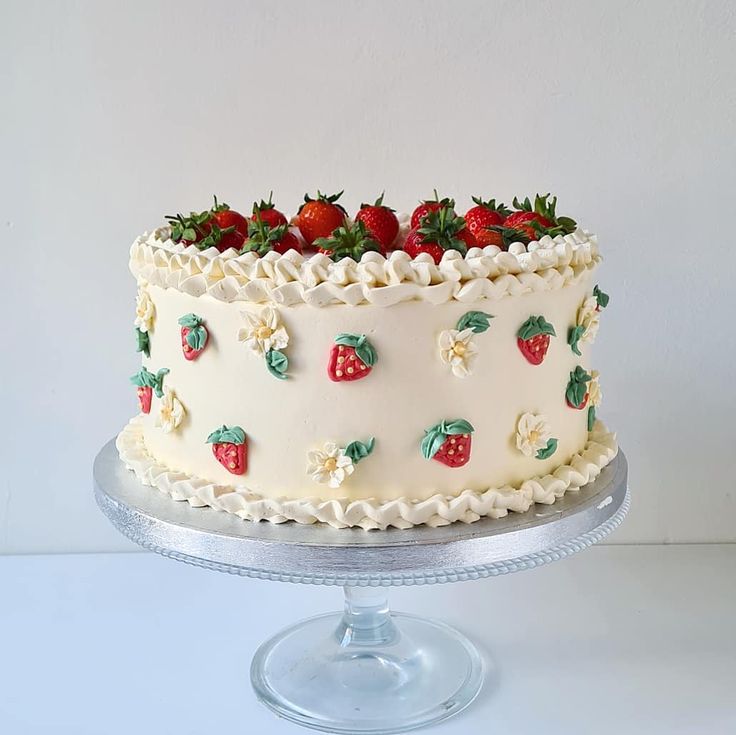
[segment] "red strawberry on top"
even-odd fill
[[[337,229],[343,225],[347,215],[342,206],[336,203],[343,192],[329,196],[325,195],[318,191],[316,200],[305,195],[305,202],[297,212],[296,223],[306,243],[310,246],[317,238],[327,238]]]
[[[346,257],[352,258],[356,263],[360,261],[364,253],[370,251],[381,252],[381,246],[368,230],[363,222],[357,221],[351,224],[345,222],[328,237],[318,238],[312,243],[320,252],[330,256],[336,262]]]
[[[202,318],[192,313],[189,313],[179,318],[178,323],[181,327],[181,341],[182,349],[185,359],[189,361],[196,360],[205,348],[208,340],[208,330],[203,324]]]
[[[337,335],[332,346],[328,363],[328,375],[334,382],[353,381],[366,377],[371,371],[377,360],[377,355],[374,348],[364,335],[342,333]]]
[[[497,204],[495,198],[485,201],[478,197],[471,197],[476,206],[471,207],[465,214],[466,226],[475,237],[479,247],[484,247],[488,245],[495,245],[502,248],[502,240],[500,233],[488,228],[501,226],[505,218],[510,214],[510,210],[502,203]]]
[[[362,203],[356,215],[355,220],[364,224],[367,230],[382,247],[384,251],[388,250],[393,244],[399,232],[399,223],[393,209],[383,205],[383,192],[373,205]]]
[[[270,192],[268,201],[261,200],[258,204],[254,202],[251,220],[255,221],[259,215],[261,221],[273,228],[288,224],[287,219],[283,213],[276,209],[272,201],[272,192]]]
[[[470,458],[472,441],[472,435],[474,428],[469,422],[463,419],[457,419],[452,421],[443,421],[427,429],[421,443],[421,449],[423,456],[427,459],[433,459],[453,469],[467,464]]]
[[[131,383],[137,387],[137,396],[139,401],[141,412],[146,414],[150,413],[153,393],[160,398],[163,396],[163,381],[165,376],[170,371],[166,368],[162,368],[155,374],[149,371],[144,367],[142,367],[135,375],[130,378]]]
[[[218,203],[216,195],[214,198],[214,205],[211,211],[212,215],[212,220],[222,231],[229,230],[229,228],[234,227],[236,232],[244,238],[247,237],[248,229],[248,219],[238,212],[234,211],[225,203]]]
[[[219,252],[223,252],[230,248],[238,250],[242,247],[247,233],[247,219],[240,214],[231,210],[227,204],[218,202],[214,196],[214,205],[211,209],[198,213],[192,211],[188,217],[180,214],[166,217],[171,227],[171,239],[176,242],[181,242],[185,244],[193,244],[202,251],[214,246]]]
[[[513,205],[517,211],[510,214],[503,222],[503,228],[521,233],[527,241],[536,240],[546,234],[553,236],[560,234],[568,234],[574,231],[576,227],[576,222],[570,218],[556,215],[556,196],[549,200],[549,194],[541,196],[537,194],[533,205],[527,196],[521,203],[516,196],[513,201]],[[506,241],[513,238],[513,234],[506,234]],[[523,238],[516,238],[523,242]]]
[[[452,249],[465,254],[469,246],[472,247],[476,244],[472,235],[466,228],[464,219],[456,215],[449,206],[443,206],[438,210],[430,212],[421,219],[419,226],[410,232],[402,248],[413,258],[422,253],[429,253],[438,265],[445,251]]]
[[[212,444],[213,456],[231,473],[237,475],[245,474],[247,467],[247,453],[246,434],[240,426],[223,426],[208,435],[207,442]]]
[[[517,333],[517,344],[523,356],[533,365],[538,365],[542,363],[548,351],[551,336],[557,336],[553,325],[546,321],[543,316],[531,316],[528,320],[523,323]]]
[[[412,229],[417,228],[424,217],[428,214],[439,210],[444,207],[448,207],[454,214],[455,201],[447,197],[440,199],[436,190],[434,190],[434,200],[424,200],[416,207],[411,216],[410,225]]]
[[[592,378],[582,367],[576,366],[575,370],[571,372],[565,395],[567,405],[571,408],[579,410],[584,409],[587,404],[589,397],[588,384]]]
[[[290,250],[294,250],[301,253],[302,249],[301,243],[294,233],[290,231],[287,223],[271,226],[261,219],[261,213],[254,203],[254,217],[249,224],[249,235],[243,246],[242,252],[254,252],[261,256],[272,250],[280,254],[284,254]]]

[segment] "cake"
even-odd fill
[[[462,217],[453,200],[437,197],[420,203],[411,216],[397,215],[379,199],[350,218],[335,196],[308,197],[290,221],[269,200],[256,203],[247,217],[219,202],[206,211],[168,217],[168,223],[135,239],[130,252],[130,268],[138,283],[134,341],[143,367],[131,378],[141,409],[116,439],[120,458],[142,483],[195,506],[208,506],[253,521],[324,523],[337,528],[383,529],[477,521],[529,510],[534,503],[548,504],[591,483],[618,452],[615,438],[597,417],[602,391],[589,354],[608,298],[594,277],[600,258],[596,237],[556,211],[556,198],[514,199],[513,207],[477,198]]]

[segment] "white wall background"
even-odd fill
[[[605,391],[604,413],[630,457],[634,508],[613,542],[736,541],[736,365],[734,217],[736,158],[736,16],[731,2],[324,2],[0,2],[0,227],[2,270],[0,553],[131,549],[96,511],[90,480],[92,457],[136,409],[127,380],[138,364],[130,339],[134,285],[125,265],[132,237],[159,222],[163,213],[205,207],[213,193],[242,208],[273,187],[279,203],[293,211],[304,191],[345,189],[350,208],[386,188],[388,200],[406,210],[436,186],[466,202],[473,193],[502,196],[551,190],[559,195],[562,208],[599,233],[606,260],[599,280],[613,296],[595,352]]]

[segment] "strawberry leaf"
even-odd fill
[[[162,368],[155,374],[155,384],[152,386],[154,391],[155,395],[159,398],[163,397],[163,382],[164,378],[169,372],[169,368]]]
[[[136,327],[135,330],[137,347],[135,351],[144,353],[146,357],[150,357],[150,338],[148,332],[143,332]]]
[[[470,311],[463,315],[457,323],[456,328],[459,331],[469,328],[475,333],[478,334],[485,332],[490,326],[490,319],[494,318],[493,315],[478,311]]]
[[[207,443],[230,443],[238,445],[245,443],[246,438],[246,434],[240,426],[235,426],[229,427],[224,425],[211,433],[206,440]]]
[[[192,329],[201,325],[203,320],[202,318],[192,313],[190,313],[183,316],[178,319],[178,324],[183,327],[192,328]]]
[[[156,375],[149,371],[145,367],[141,367],[141,369],[134,375],[129,378],[132,384],[138,387],[146,387],[153,388],[156,384]]]
[[[595,406],[590,405],[588,409],[587,418],[587,428],[590,433],[593,429],[595,424],[596,416],[596,411]]]
[[[538,459],[542,460],[546,459],[550,457],[554,454],[557,449],[558,444],[558,440],[555,438],[550,438],[546,446],[538,451],[535,456]]]
[[[375,439],[372,437],[365,443],[358,441],[354,441],[347,445],[344,450],[345,454],[351,458],[354,464],[356,464],[372,453],[375,443]]]
[[[443,421],[425,430],[425,435],[421,442],[420,448],[423,455],[426,459],[432,459],[442,446],[449,436],[455,435],[470,434],[474,432],[474,427],[467,421],[463,419],[456,419],[451,421]]]
[[[552,324],[546,321],[542,315],[537,316],[532,316],[526,321],[522,325],[517,333],[517,337],[525,341],[539,335],[557,336],[555,330]]]
[[[609,295],[601,291],[598,285],[596,285],[593,290],[593,294],[597,301],[598,306],[602,309],[607,307],[610,299]]]
[[[194,350],[200,351],[204,349],[207,339],[207,332],[204,326],[198,326],[188,332],[186,336],[186,343]]]
[[[585,327],[581,325],[570,328],[568,335],[568,343],[575,354],[579,356],[582,354],[579,348],[579,342],[585,332]]]
[[[287,379],[286,371],[288,370],[288,359],[286,355],[280,351],[271,349],[267,352],[265,356],[266,365],[270,373],[281,380]]]
[[[576,408],[580,408],[583,405],[588,388],[587,383],[591,380],[591,376],[580,366],[576,366],[575,370],[570,373],[570,377],[566,391],[565,396],[569,404]]]

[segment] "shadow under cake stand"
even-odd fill
[[[477,696],[483,681],[483,661],[475,646],[461,633],[440,621],[389,611],[384,588],[391,586],[445,583],[483,578],[529,569],[564,558],[603,539],[620,524],[629,507],[626,458],[621,451],[595,481],[548,506],[536,504],[526,513],[437,528],[418,527],[407,530],[365,531],[359,528],[336,529],[323,525],[253,523],[210,508],[194,508],[155,489],[141,485],[120,460],[112,440],[101,449],[94,462],[95,495],[100,508],[120,532],[143,547],[179,561],[222,572],[276,581],[343,586],[345,597],[344,612],[322,615],[293,624],[261,645],[251,664],[251,681],[257,697],[276,714],[301,725],[328,732],[345,733],[392,733],[415,729],[447,718],[463,710]]]

